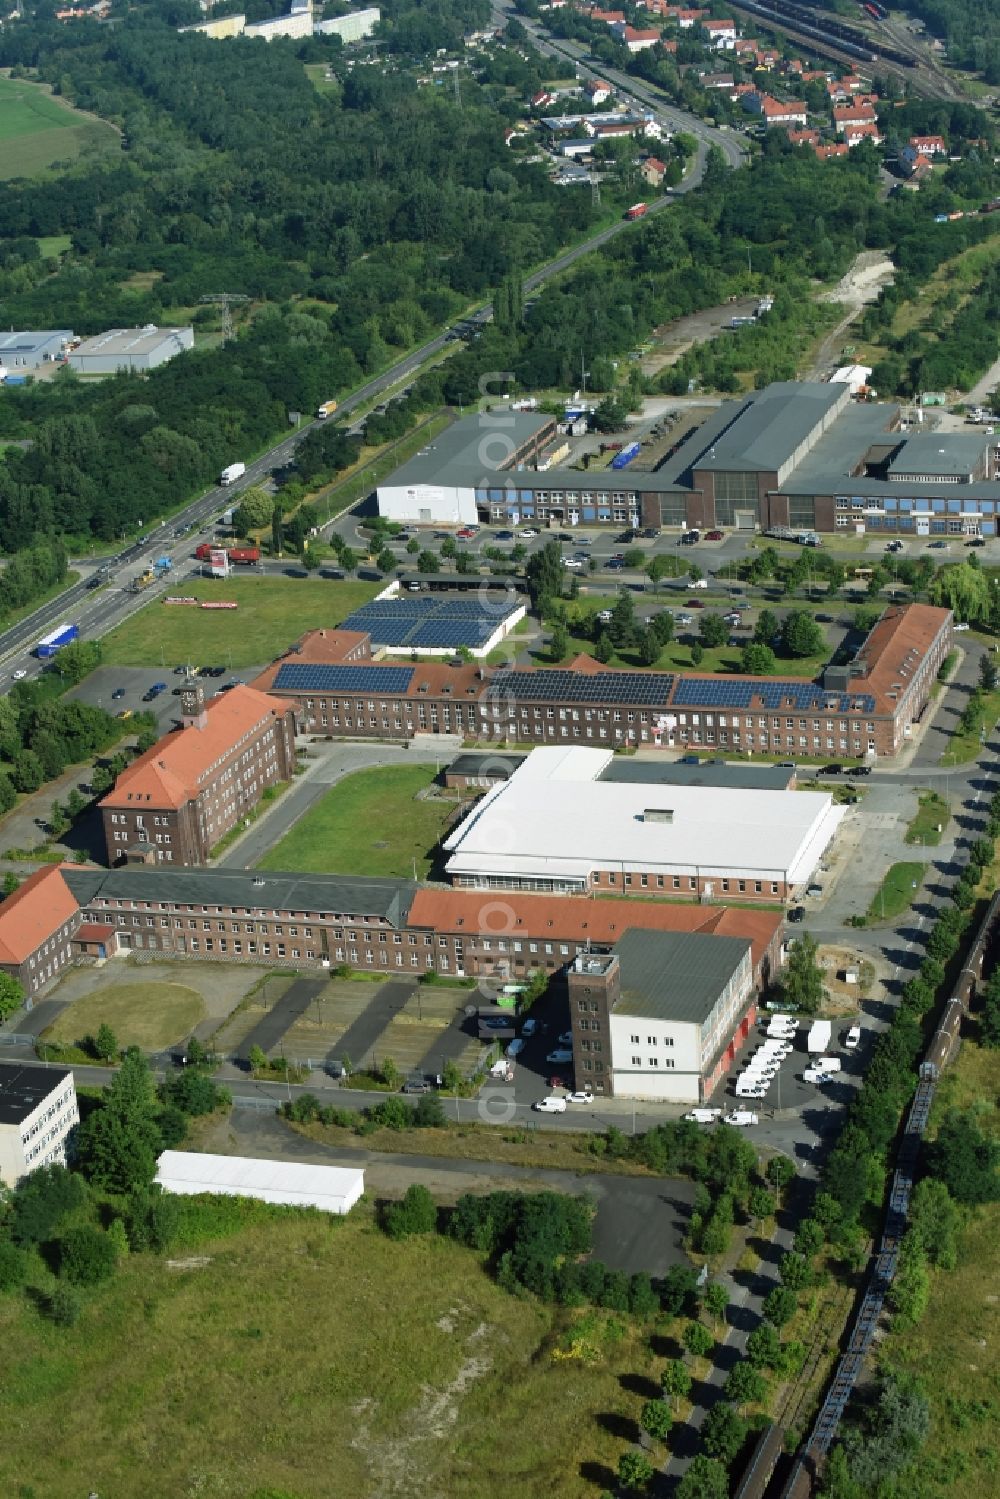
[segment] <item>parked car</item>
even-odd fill
[[[850,1027],[844,1041],[844,1046],[846,1050],[854,1050],[858,1048],[861,1038],[861,1026],[856,1024]]]
[[[607,570],[611,570],[615,571],[622,570],[624,565],[622,561],[612,557],[607,562],[605,565]]]
[[[837,762],[833,762],[820,768],[818,774],[826,776],[839,776],[843,771],[843,767],[841,763]]]
[[[509,1043],[506,1049],[506,1056],[509,1058],[515,1058],[523,1050],[526,1043],[523,1038],[516,1038]]]
[[[985,540],[980,537],[972,537],[964,543],[967,548],[980,548],[985,546]]]
[[[720,530],[714,529],[706,532],[705,539],[709,541],[722,541],[724,538],[724,532]]]
[[[966,622],[958,622],[953,625],[954,632],[965,632],[970,630],[970,624]]]
[[[687,599],[686,604],[688,609],[704,609],[706,606],[702,600],[698,599]]]
[[[937,540],[929,543],[929,549],[940,550],[947,550],[949,547],[949,543],[944,540]]]
[[[857,765],[859,766],[849,767],[846,774],[850,776],[859,777],[867,776],[871,774],[871,767],[868,765]]]
[[[805,911],[802,906],[796,906],[789,909],[787,916],[788,921],[792,923],[799,923],[804,919]]]
[[[460,529],[456,532],[456,539],[463,540],[469,540],[474,539],[476,532],[471,528],[467,526]]]
[[[514,531],[507,529],[497,531],[495,538],[498,541],[510,541],[514,540]]]
[[[696,754],[685,754],[679,758],[678,763],[684,765],[700,765],[700,756]]]
[[[125,720],[130,719],[133,715],[131,709],[126,709],[119,712],[116,717],[121,720]]]
[[[558,1040],[558,1046],[571,1047],[573,1039],[572,1030],[567,1030],[559,1035]]]
[[[118,700],[124,697],[126,689],[123,687],[118,687],[112,691],[112,700]]]
[[[826,1070],[813,1067],[807,1067],[803,1074],[803,1081],[817,1085],[821,1085],[830,1081],[832,1074]]]
[[[742,1127],[755,1126],[758,1122],[758,1115],[750,1110],[736,1109],[725,1116],[725,1122],[731,1126]]]
[[[532,539],[538,536],[538,530],[529,527],[520,531],[519,534],[522,539]]]
[[[569,569],[576,570],[582,569],[585,565],[582,559],[573,557],[563,559],[563,566]]]
[[[564,1047],[560,1047],[555,1049],[547,1055],[546,1062],[555,1065],[561,1065],[571,1062],[573,1058],[572,1050]]]
[[[528,1038],[535,1034],[537,1027],[537,1021],[534,1017],[529,1017],[523,1022],[522,1029],[522,1037]]]
[[[681,627],[687,627],[693,625],[693,617],[689,614],[680,611],[675,617],[676,624]]]
[[[569,1093],[565,1102],[573,1104],[591,1105],[594,1101],[594,1096],[589,1087]]]
[[[817,623],[824,624],[835,623],[834,616],[824,613],[817,613],[815,616]]]
[[[690,1111],[683,1116],[685,1120],[700,1124],[709,1124],[714,1122],[722,1116],[722,1110],[718,1108],[697,1108]]]
[[[708,580],[703,578],[690,581],[688,586],[693,589],[700,590],[707,590],[709,586]]]
[[[550,1095],[535,1102],[534,1107],[538,1112],[557,1113],[567,1112],[567,1098],[558,1096]]]
[[[823,893],[823,889],[822,885],[816,883],[812,883],[807,886],[806,893],[807,897],[820,897]]]
[[[402,1090],[403,1093],[409,1095],[420,1095],[428,1093],[432,1091],[432,1086],[428,1081],[420,1079],[413,1079],[404,1083]]]

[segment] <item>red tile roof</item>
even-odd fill
[[[703,933],[742,937],[750,941],[755,968],[782,925],[782,913],[745,906],[724,907],[663,902],[527,895],[514,891],[490,892],[420,889],[411,902],[409,927],[464,934],[466,941],[479,932],[485,936],[524,935],[529,937],[606,944],[615,942],[631,929]]]
[[[212,767],[225,758],[244,737],[271,720],[293,710],[293,703],[266,694],[252,687],[241,685],[209,700],[205,706],[206,722],[204,727],[190,726],[165,736],[143,755],[137,758],[119,777],[114,788],[99,804],[103,807],[126,807],[135,805],[180,807],[197,796]]]
[[[62,866],[52,865],[38,870],[27,879],[16,892],[0,903],[0,964],[20,965],[57,931],[59,927],[78,912],[79,906],[62,875]]]
[[[912,679],[914,672],[949,619],[950,610],[922,604],[912,604],[888,609],[873,628],[859,653],[858,659],[868,663],[867,675],[851,679],[849,691],[873,693],[879,700],[880,711],[893,711],[896,705],[886,697],[892,690],[903,691]]]

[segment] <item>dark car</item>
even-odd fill
[[[823,624],[834,623],[834,617],[831,615],[823,613],[818,613],[815,617],[817,622]]]
[[[184,690],[183,686],[175,686],[172,690],[172,695],[181,695]]]
[[[658,528],[654,527],[645,527],[641,533],[643,539],[654,539],[658,537],[660,533]]]
[[[125,696],[126,689],[122,687],[117,687],[112,693],[112,700],[119,700]]]
[[[158,682],[153,684],[153,690],[157,695],[167,690],[167,682]]]
[[[321,568],[319,571],[320,578],[326,580],[343,580],[345,574],[341,570],[333,568]]]
[[[217,665],[208,669],[208,674],[215,678],[223,676],[226,670],[225,666]]]
[[[622,570],[624,565],[620,559],[612,558],[605,564],[608,570]]]
[[[174,675],[185,675],[189,669],[183,665],[177,665],[174,669]]]
[[[867,776],[871,774],[871,767],[866,764],[848,768],[846,773],[851,776]]]
[[[836,776],[841,774],[843,770],[842,764],[835,762],[821,767],[818,774],[828,776]]]
[[[554,539],[560,542],[567,543],[572,543],[575,539],[571,533],[560,532],[555,534]]]
[[[985,546],[985,540],[980,537],[974,537],[965,542],[965,546],[968,548],[980,548]]]
[[[804,919],[805,913],[804,908],[800,906],[796,906],[789,909],[787,916],[788,921],[792,923],[799,923]]]
[[[705,602],[699,599],[688,599],[686,602],[686,607],[690,609],[703,609],[706,607]]]
[[[498,541],[510,541],[514,540],[514,531],[505,528],[504,530],[498,531],[495,538]]]
[[[700,765],[700,757],[696,754],[686,754],[681,756],[678,763],[684,765]]]
[[[150,690],[143,694],[142,701],[146,703],[155,701],[157,694],[151,690]]]
[[[402,1093],[410,1095],[422,1095],[432,1092],[432,1084],[425,1080],[419,1079],[412,1080],[408,1080],[403,1084]]]

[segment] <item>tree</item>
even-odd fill
[[[110,1085],[104,1089],[103,1103],[80,1125],[78,1151],[82,1167],[96,1185],[112,1192],[125,1193],[149,1186],[155,1177],[157,1156],[163,1144],[156,1120],[156,1103],[152,1078],[146,1058],[134,1047],[125,1052],[121,1067]]]
[[[22,1178],[11,1195],[11,1236],[15,1243],[26,1246],[42,1243],[54,1237],[60,1225],[68,1215],[76,1211],[88,1200],[86,1181],[59,1164],[51,1164],[36,1169]]]
[[[4,874],[1,891],[3,900],[16,892],[20,887],[21,881],[13,871],[9,870]]]
[[[725,1397],[738,1407],[761,1403],[766,1393],[766,1383],[764,1377],[746,1359],[734,1365],[723,1386]]]
[[[779,1273],[783,1285],[794,1292],[807,1286],[811,1278],[811,1272],[808,1262],[799,1254],[790,1251],[783,1254],[779,1267]]]
[[[655,1439],[664,1442],[668,1439],[673,1420],[671,1409],[667,1402],[661,1399],[653,1399],[645,1402],[641,1412],[640,1423],[642,1429]]]
[[[654,666],[660,657],[661,645],[653,628],[648,628],[640,634],[639,643],[639,654],[642,665],[649,667]]]
[[[781,631],[782,648],[789,656],[801,658],[822,654],[824,644],[822,630],[811,613],[804,610],[791,610],[785,618]]]
[[[926,1311],[930,1295],[930,1277],[927,1257],[913,1233],[908,1231],[902,1242],[896,1274],[887,1294],[889,1303],[896,1315],[895,1325],[901,1327],[914,1327],[919,1323]]]
[[[813,1259],[823,1246],[826,1238],[822,1227],[815,1219],[809,1218],[800,1222],[794,1241],[794,1250],[808,1260]]]
[[[928,1166],[931,1173],[942,1181],[954,1201],[969,1205],[995,1201],[998,1195],[997,1166],[1000,1161],[1000,1144],[980,1131],[971,1112],[963,1113],[953,1109],[946,1115],[935,1140],[927,1146]]]
[[[757,1186],[751,1189],[748,1201],[748,1208],[752,1217],[759,1221],[773,1215],[776,1204],[774,1195],[765,1188]]]
[[[88,1224],[78,1224],[66,1230],[58,1241],[59,1266],[60,1274],[73,1283],[79,1285],[95,1285],[110,1278],[116,1268],[117,1256],[114,1242],[102,1231]]]
[[[618,1480],[622,1487],[628,1490],[638,1489],[646,1485],[652,1477],[654,1472],[652,1465],[643,1453],[629,1450],[620,1456],[618,1466]]]
[[[704,657],[704,648],[700,641],[696,640],[691,648],[691,659],[692,663],[695,667],[699,667]]]
[[[404,1239],[416,1234],[427,1234],[433,1232],[437,1225],[437,1209],[429,1190],[420,1184],[411,1184],[400,1202],[392,1204],[386,1209],[384,1220],[385,1231],[391,1239]]]
[[[255,1075],[268,1069],[269,1063],[267,1056],[260,1046],[256,1044],[250,1047],[247,1058],[251,1073]]]
[[[435,1093],[427,1093],[418,1098],[412,1114],[412,1123],[415,1128],[440,1128],[446,1125],[446,1118],[442,1099]]]
[[[240,502],[233,515],[233,528],[238,536],[246,538],[253,531],[265,528],[272,519],[274,508],[274,497],[260,487],[252,487],[242,492]]]
[[[690,1370],[682,1360],[676,1359],[666,1364],[661,1375],[661,1383],[665,1397],[672,1401],[675,1411],[678,1402],[689,1394],[692,1383],[692,1376]]]
[[[93,1042],[94,1055],[101,1060],[110,1061],[116,1059],[119,1050],[117,1038],[111,1027],[103,1022],[99,1027]]]
[[[744,646],[741,655],[741,669],[744,673],[763,676],[773,674],[777,669],[777,659],[773,650],[770,646],[757,642],[751,642]]]
[[[23,1006],[25,997],[23,989],[19,982],[8,974],[0,973],[0,1020],[5,1020]]]
[[[725,1468],[721,1462],[700,1452],[694,1458],[677,1486],[677,1499],[728,1499],[730,1489],[728,1476]]]
[[[558,621],[552,628],[550,639],[549,654],[553,663],[561,662],[569,654],[570,640],[568,629],[562,621]]]
[[[709,1409],[702,1427],[702,1444],[707,1455],[718,1460],[728,1468],[744,1445],[748,1432],[748,1424],[735,1408],[727,1402],[719,1401]]]
[[[991,653],[984,652],[979,658],[979,672],[980,686],[984,692],[992,692],[997,687],[998,670]]]
[[[722,646],[728,638],[728,627],[720,614],[709,610],[701,615],[699,623],[699,636],[702,643],[709,648]]]
[[[27,1278],[31,1262],[25,1251],[10,1241],[0,1239],[0,1293],[5,1293],[23,1286]]]
[[[756,1368],[776,1367],[781,1359],[781,1347],[777,1329],[769,1322],[761,1322],[747,1337],[746,1352],[747,1359]]]
[[[706,1357],[714,1345],[715,1340],[709,1330],[702,1324],[692,1320],[686,1325],[682,1337],[682,1341],[686,1349],[695,1357]]]
[[[718,1322],[724,1322],[729,1303],[729,1296],[727,1290],[721,1283],[713,1282],[706,1287],[704,1295],[704,1303],[707,1311]]]
[[[953,1269],[957,1260],[957,1237],[961,1224],[960,1214],[944,1182],[927,1176],[918,1183],[912,1194],[910,1208],[911,1232],[933,1266],[944,1269]]]
[[[168,1080],[162,1089],[164,1100],[178,1109],[184,1114],[193,1117],[202,1116],[214,1112],[223,1097],[229,1098],[207,1074],[189,1066]]]
[[[929,585],[928,594],[932,604],[952,609],[958,620],[971,623],[984,623],[989,619],[992,603],[990,578],[980,569],[965,562],[940,568]]]
[[[760,611],[755,628],[753,638],[754,642],[771,647],[780,631],[780,626],[778,618],[772,610],[764,608]]]
[[[793,1290],[783,1285],[774,1287],[768,1294],[763,1303],[763,1311],[765,1316],[775,1327],[780,1328],[788,1322],[794,1314],[797,1307],[797,1298]]]
[[[806,933],[791,944],[788,962],[783,980],[783,994],[788,1003],[795,1006],[804,1014],[811,1015],[817,1012],[823,999],[823,988],[822,973],[817,962],[817,943],[810,933]]]
[[[617,647],[632,645],[636,635],[635,609],[633,595],[627,590],[622,589],[619,593],[613,608],[608,630],[612,640]]]
[[[614,654],[614,645],[607,631],[602,631],[595,646],[595,659],[602,664],[609,664]]]
[[[387,546],[378,552],[376,559],[376,565],[381,572],[385,574],[392,572],[395,566],[395,556]]]
[[[59,1281],[53,1288],[48,1298],[47,1311],[51,1320],[59,1326],[74,1326],[82,1312],[82,1301],[79,1293],[72,1285]]]

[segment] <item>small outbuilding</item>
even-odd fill
[[[165,1192],[182,1195],[215,1194],[254,1198],[262,1201],[300,1207],[314,1207],[325,1212],[345,1215],[359,1201],[364,1191],[364,1173],[361,1169],[236,1156],[167,1150],[159,1157],[156,1181]]]

